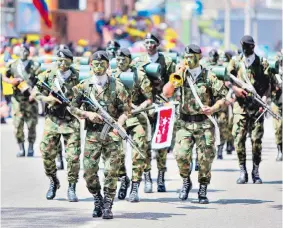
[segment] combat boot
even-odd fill
[[[223,158],[223,150],[224,144],[222,144],[218,146],[217,157],[217,159],[222,160]]]
[[[112,210],[113,201],[111,197],[107,194],[105,194],[104,198],[103,213],[103,217],[101,218],[106,219],[113,219],[113,215]]]
[[[29,157],[33,157],[34,155],[34,144],[33,143],[29,143],[28,151],[27,156]]]
[[[100,192],[99,193],[93,194],[94,200],[94,208],[92,216],[95,217],[100,217],[102,216],[103,204],[103,198]]]
[[[127,197],[127,191],[130,185],[130,179],[126,176],[124,176],[120,178],[121,183],[120,188],[118,194],[118,199],[122,200],[125,199],[126,195]]]
[[[78,199],[76,195],[76,183],[69,183],[69,187],[68,190],[67,195],[69,202],[78,202]]]
[[[165,182],[164,178],[165,174],[165,171],[158,171],[158,175],[157,182],[158,185],[157,190],[159,192],[166,192]]]
[[[132,182],[131,190],[129,198],[130,203],[131,202],[139,202],[140,200],[138,193],[140,183],[138,182]]]
[[[234,150],[234,147],[232,142],[231,141],[227,141],[227,143],[226,150],[228,155],[231,155],[233,150]]]
[[[179,199],[183,200],[187,200],[188,196],[189,193],[192,188],[192,183],[190,177],[186,177],[188,178],[183,178],[183,185],[180,191],[179,195]]]
[[[278,154],[276,160],[277,161],[282,161],[282,144],[278,144],[277,146],[278,150]]]
[[[56,162],[56,166],[57,170],[64,170],[64,164],[62,154],[62,152],[61,152],[57,155]]]
[[[151,175],[150,171],[146,172],[144,172],[145,183],[144,190],[145,193],[152,193],[153,191]]]
[[[207,185],[205,184],[200,184],[200,189],[199,187],[198,195],[199,203],[202,204],[209,204],[209,201],[206,195],[207,195]]]
[[[50,181],[50,185],[48,191],[46,195],[46,199],[48,200],[52,200],[56,195],[57,188],[58,190],[60,187],[60,183],[56,175],[56,174],[52,176],[49,176]]]
[[[240,165],[240,176],[237,181],[237,184],[244,184],[248,182],[248,174],[246,169],[246,165],[245,164],[241,164],[243,165]]]
[[[24,143],[19,143],[19,146],[20,150],[17,154],[16,156],[19,157],[25,157],[25,150]]]
[[[262,184],[262,181],[259,175],[259,165],[253,164],[252,177],[253,183],[258,184]]]

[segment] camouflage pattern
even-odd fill
[[[278,120],[274,118],[273,119],[273,124],[275,132],[275,141],[277,145],[282,144],[282,119]],[[281,108],[273,103],[272,106],[272,111],[280,116],[282,116],[282,106]]]
[[[104,141],[100,139],[100,131],[98,127],[102,128],[102,124],[94,124],[87,120],[86,121],[86,128],[87,132],[85,145],[84,158],[83,162],[84,164],[84,178],[86,181],[89,192],[93,194],[100,192],[101,187],[98,175],[100,157],[102,156],[104,163],[104,174],[105,178],[104,183],[104,192],[110,195],[114,200],[117,186],[118,172],[121,165],[122,142],[121,138],[110,131]],[[93,82],[92,77],[82,82],[74,88],[74,91],[84,93],[91,97],[95,97],[99,103],[103,105],[105,109],[116,121],[120,115],[129,113],[130,108],[129,97],[128,93],[122,83],[112,78],[108,77],[108,81],[100,92]],[[77,102],[77,94],[72,102],[75,107],[79,108],[82,104]],[[94,111],[88,105],[83,105],[83,108],[88,111]],[[76,109],[74,113],[80,116],[81,110],[80,109]]]
[[[251,129],[252,152],[253,156],[253,162],[258,165],[261,161],[262,139],[264,131],[263,124],[264,126],[264,119],[262,118],[256,124],[255,121],[261,113],[258,112],[259,106],[255,103],[254,103],[249,97],[245,99],[239,97],[234,104],[233,109],[234,115],[233,124],[233,128],[232,132],[234,139],[235,148],[237,152],[240,165],[245,164],[246,160],[246,150],[245,146],[247,131],[247,129]],[[264,71],[264,68],[260,62],[260,58],[256,55],[255,59],[252,65],[246,68],[246,70],[242,67],[244,62],[243,57],[233,58],[230,62],[228,67],[228,71],[236,75],[240,80],[245,81],[245,77],[249,78],[250,81],[254,87],[257,92],[261,97],[265,95],[268,96],[269,88],[269,79],[268,70]]]
[[[34,100],[29,101],[29,94],[26,95],[22,93],[18,87],[13,87],[14,92],[12,96],[12,115],[15,135],[18,143],[21,143],[25,141],[24,130],[24,123],[26,123],[28,128],[28,139],[29,143],[34,143],[36,138],[36,126],[38,122],[38,103]],[[6,73],[6,77],[22,78],[27,84],[31,90],[33,86],[34,82],[34,78],[38,73],[39,65],[31,60],[27,60],[24,65],[24,69],[22,73],[19,67],[24,63],[19,59],[12,62],[7,65]]]
[[[53,175],[57,172],[55,159],[58,152],[58,145],[60,142],[60,138],[62,134],[64,141],[67,164],[68,179],[69,183],[76,183],[78,180],[78,175],[80,168],[80,161],[79,157],[81,152],[80,143],[80,124],[78,120],[66,110],[66,114],[65,118],[58,118],[54,112],[57,110],[61,110],[60,104],[55,104],[54,106],[48,109],[45,119],[44,133],[43,138],[40,145],[40,149],[42,153],[44,166],[46,175],[49,176]],[[74,95],[72,88],[79,83],[79,77],[78,72],[71,68],[71,74],[68,78],[63,84],[62,89],[66,97],[71,101]],[[54,68],[48,70],[44,72],[38,76],[39,81],[43,81],[47,83],[52,89],[56,90],[54,83],[54,81],[57,76],[57,72],[58,68]],[[43,96],[48,96],[48,92],[39,86],[40,82],[38,82],[33,92],[37,100],[41,100]]]
[[[126,124],[127,130],[138,147],[143,154],[144,158],[135,150],[133,150],[132,159],[132,181],[136,182],[141,181],[142,174],[144,170],[145,166],[144,165],[149,158],[147,153],[149,145],[147,138],[148,130],[147,122],[146,117],[140,114],[127,119]],[[138,106],[148,99],[152,99],[152,88],[151,83],[144,71],[143,68],[138,68],[132,65],[128,68],[133,72],[136,72],[137,76],[137,81],[133,89],[131,90],[128,88],[127,90],[131,96],[131,102],[136,106]],[[125,169],[125,152],[121,153],[122,157],[122,165],[120,169],[120,175],[121,177]],[[118,78],[121,71],[117,68],[114,74],[115,78]]]
[[[199,122],[186,122],[182,120],[180,115],[178,122],[178,128],[175,141],[176,141],[173,152],[175,156],[179,168],[180,176],[183,178],[188,177],[190,174],[192,163],[192,154],[194,145],[196,145],[198,155],[199,167],[198,180],[200,184],[209,184],[211,177],[211,165],[215,156],[215,148],[214,144],[215,140],[214,135],[214,127],[212,123],[209,119]],[[224,99],[228,92],[223,82],[217,79],[215,75],[210,72],[203,71],[198,77],[195,83],[196,90],[204,106],[214,106],[218,112],[224,104]],[[202,110],[196,101],[189,86],[185,76],[183,74],[184,81],[184,85],[181,89],[180,103],[181,102],[179,114],[194,115],[202,114]]]

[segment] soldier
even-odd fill
[[[280,116],[282,116],[282,79],[283,71],[282,73],[283,63],[283,53],[280,53],[278,57],[279,57],[277,62],[276,63],[276,68],[274,72],[270,72],[271,74],[271,90],[272,108],[273,112],[279,115]],[[275,139],[277,146],[278,152],[277,156],[276,161],[282,161],[282,119],[278,120],[274,118],[273,119],[273,123],[275,131]]]
[[[178,120],[180,127],[176,134],[176,143],[173,150],[179,169],[180,175],[183,179],[183,185],[180,192],[179,197],[182,200],[186,200],[190,191],[192,188],[192,183],[190,177],[192,161],[192,151],[195,143],[196,145],[199,162],[199,167],[198,180],[200,184],[198,195],[199,203],[204,204],[209,203],[207,196],[207,186],[210,182],[211,176],[211,167],[215,154],[215,149],[214,145],[215,141],[214,134],[214,125],[216,122],[212,123],[211,115],[221,109],[225,104],[225,97],[228,93],[223,81],[218,80],[216,76],[210,71],[206,69],[199,64],[199,60],[201,59],[201,50],[197,45],[191,44],[185,48],[185,56],[184,56],[187,67],[184,68],[182,75],[184,82],[180,89],[180,115]]]
[[[60,188],[60,184],[56,174],[57,171],[55,159],[59,149],[60,141],[60,137],[62,136],[64,140],[66,154],[68,178],[69,185],[67,194],[69,202],[77,202],[76,189],[80,167],[80,155],[81,151],[80,146],[80,124],[77,118],[70,114],[70,112],[66,110],[66,106],[60,104],[61,102],[42,88],[40,82],[45,82],[55,91],[61,91],[70,101],[73,96],[72,88],[79,83],[79,75],[77,71],[71,67],[73,60],[73,56],[69,49],[60,49],[57,53],[58,60],[57,61],[57,66],[39,75],[37,85],[34,89],[33,93],[37,100],[45,102],[47,104],[43,139],[41,140],[40,149],[42,153],[45,173],[50,180],[50,186],[45,197],[49,200],[52,200],[56,195],[56,191]]]
[[[86,124],[85,124],[87,132],[86,136],[84,156],[84,178],[86,181],[88,190],[94,196],[94,205],[95,205],[92,216],[95,217],[101,217],[103,214],[103,219],[113,219],[112,207],[117,188],[118,172],[121,165],[121,147],[122,142],[121,138],[114,130],[108,133],[105,140],[101,139],[101,132],[104,126],[102,117],[94,110],[89,105],[85,105],[86,112],[75,107],[72,112],[81,117],[86,118]],[[91,78],[87,79],[74,88],[74,90],[77,94],[72,103],[74,106],[79,107],[82,105],[79,98],[81,92],[88,95],[91,99],[96,99],[114,119],[118,119],[118,123],[122,126],[126,120],[129,112],[130,111],[129,96],[122,83],[107,75],[106,72],[109,66],[109,59],[105,51],[99,51],[93,54],[91,63],[93,74]],[[105,178],[104,183],[104,200],[101,194],[101,187],[98,175],[100,159],[101,155],[104,161],[104,174]]]
[[[113,40],[112,40],[108,42],[106,47],[106,51],[109,58],[109,60],[111,60],[116,57],[116,54],[119,49],[120,49],[120,45],[117,41]]]
[[[138,65],[148,63],[159,63],[161,66],[161,81],[157,80],[152,81],[152,85],[153,89],[152,91],[153,95],[153,102],[156,102],[157,98],[157,95],[161,94],[162,88],[168,81],[171,74],[175,72],[176,66],[172,59],[163,54],[158,51],[158,47],[160,43],[158,38],[154,35],[149,32],[146,36],[144,42],[148,54],[140,56],[133,60],[133,64],[137,64]],[[158,184],[157,189],[158,192],[166,192],[165,182],[164,178],[166,170],[167,170],[166,165],[167,155],[169,147],[161,150],[156,151],[156,156],[158,172],[157,183]],[[152,157],[151,153],[151,149],[149,146],[146,162],[146,166],[144,170],[144,177],[145,183],[144,192],[149,193],[153,192],[152,188],[151,169],[151,163]],[[153,130],[156,123],[156,116],[150,119]]]
[[[240,94],[237,94],[237,99],[234,104],[233,109],[234,114],[233,125],[233,133],[235,146],[239,160],[240,170],[240,176],[236,183],[241,184],[248,183],[248,175],[246,167],[246,149],[245,147],[247,132],[250,127],[251,130],[252,154],[253,166],[252,175],[253,183],[259,184],[263,183],[259,175],[259,165],[261,161],[262,140],[264,129],[263,130],[264,119],[264,115],[256,122],[262,111],[262,108],[258,106],[244,89]],[[261,96],[263,101],[266,101],[270,86],[269,78],[262,65],[259,57],[254,52],[255,43],[251,36],[245,36],[241,39],[241,43],[243,54],[237,60],[233,59],[230,62],[227,71],[236,76],[241,80],[247,83],[252,87],[254,87],[255,91]],[[231,83],[228,87],[232,88]]]
[[[26,123],[28,128],[28,141],[29,143],[27,156],[31,158],[34,154],[34,143],[36,139],[36,127],[38,120],[38,104],[31,95],[31,90],[34,85],[35,76],[39,73],[39,65],[31,60],[27,59],[30,53],[29,47],[24,44],[20,48],[20,58],[8,64],[7,68],[6,73],[3,74],[3,81],[13,85],[14,92],[11,100],[12,102],[12,113],[13,121],[15,129],[15,134],[20,150],[17,154],[17,157],[25,157],[25,150],[24,143],[25,139],[24,130],[24,123]]]
[[[144,169],[144,165],[146,160],[149,143],[150,139],[148,141],[148,117],[144,114],[140,114],[129,118],[126,122],[126,126],[130,134],[138,147],[143,154],[143,158],[137,151],[133,150],[132,161],[132,184],[131,191],[129,199],[130,202],[138,202],[139,200],[138,190]],[[133,72],[137,75],[137,79],[134,83],[134,89],[128,89],[129,94],[131,95],[131,99],[133,106],[137,109],[141,109],[146,107],[152,103],[152,88],[150,80],[147,77],[143,69],[144,68],[138,68],[132,65],[131,64],[131,54],[129,50],[125,48],[123,48],[117,51],[117,69],[114,75],[117,79],[122,72]],[[126,174],[125,161],[125,151],[122,155],[122,166],[119,172],[119,176],[121,179],[121,186],[119,190],[118,197],[119,199],[123,199],[126,197],[127,191],[130,181]]]

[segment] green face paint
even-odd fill
[[[64,72],[70,69],[72,62],[72,60],[68,58],[59,57],[57,61],[58,67],[60,71]]]
[[[128,70],[130,65],[130,60],[131,62],[130,58],[123,56],[118,56],[117,58],[116,56],[117,66],[122,72],[123,70],[123,72]]]
[[[184,57],[185,64],[189,66],[190,69],[192,69],[198,66],[199,64],[199,60],[200,56],[197,54],[185,54]]]
[[[104,75],[106,72],[108,68],[109,63],[105,60],[93,60],[92,63],[92,69],[95,75],[100,76]]]

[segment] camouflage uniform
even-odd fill
[[[80,145],[80,124],[77,118],[72,115],[66,110],[65,117],[59,117],[57,113],[62,114],[63,110],[61,104],[57,104],[51,108],[47,108],[45,120],[44,133],[43,138],[40,145],[40,149],[42,153],[45,172],[47,176],[55,176],[57,171],[55,159],[57,155],[60,143],[60,138],[62,134],[64,140],[66,155],[67,165],[68,179],[69,183],[77,183],[80,166],[80,161],[79,157],[81,152]],[[70,101],[73,96],[72,88],[79,83],[79,78],[78,72],[73,69],[70,75],[63,85],[62,90],[64,90],[65,95]],[[47,83],[51,88],[55,89],[54,81],[57,76],[58,68],[53,68],[55,69],[50,69],[43,73],[39,75],[38,79]],[[39,97],[43,95],[47,96],[48,95],[47,91],[42,89],[40,86],[35,86],[35,96],[39,99]]]
[[[180,172],[180,176],[184,179],[189,178],[191,169],[192,159],[192,151],[195,143],[196,145],[200,167],[198,177],[199,184],[207,185],[210,183],[211,175],[211,165],[215,156],[214,137],[214,127],[212,123],[202,112],[192,93],[187,81],[185,80],[181,92],[180,118],[178,120],[180,127],[176,134],[176,143],[174,149],[174,153]],[[217,79],[216,76],[202,68],[202,73],[198,77],[194,84],[197,92],[203,104],[207,106],[212,106],[214,101],[220,100],[224,99],[227,94],[227,90],[223,82]]]
[[[84,178],[87,184],[87,187],[90,193],[94,195],[96,207],[100,207],[96,203],[103,199],[101,195],[100,196],[101,187],[98,175],[100,157],[102,156],[104,163],[104,200],[110,200],[111,204],[111,208],[116,193],[119,167],[121,167],[121,148],[122,142],[121,137],[114,134],[111,129],[104,141],[100,138],[101,131],[104,125],[104,124],[93,123],[87,119],[85,126],[87,131],[85,143],[84,158],[83,162],[84,164]],[[93,96],[115,120],[122,114],[129,111],[129,96],[123,84],[111,77],[108,77],[108,82],[103,87],[102,92],[98,89],[93,81],[93,77],[87,79],[74,88],[74,90],[86,94],[91,98]],[[91,112],[96,112],[89,106],[84,104],[84,109]],[[77,102],[75,97],[73,105],[78,107],[82,105]],[[81,110],[77,109],[74,113],[80,115]],[[99,217],[96,210],[96,216]]]
[[[264,118],[260,118],[260,120],[255,123],[255,121],[261,113],[258,112],[259,106],[249,97],[245,99],[239,97],[234,104],[233,109],[234,114],[233,125],[233,130],[232,130],[234,138],[235,148],[237,152],[240,166],[241,170],[241,175],[237,182],[240,183],[244,183],[248,181],[248,178],[246,170],[246,150],[245,146],[248,129],[251,129],[252,153],[252,158],[254,165],[257,169],[261,161],[262,139],[264,131],[263,124],[264,126]],[[229,64],[228,71],[235,75],[241,80],[245,82],[245,76],[249,79],[251,83],[254,87],[257,93],[261,96],[268,95],[269,87],[269,78],[266,71],[265,73],[261,64],[260,59],[256,54],[255,59],[253,63],[248,67],[245,66],[244,59],[242,55],[237,59],[232,59]]]
[[[171,74],[175,72],[176,68],[176,64],[172,60],[171,58],[161,53],[158,53],[158,58],[155,62],[161,64],[161,76],[162,82],[159,84],[152,83],[153,89],[152,94],[153,92],[153,102],[156,102],[157,97],[155,96],[161,94],[163,85],[167,83]],[[161,181],[157,190],[162,192],[165,191],[164,181],[161,183],[164,178],[164,174],[167,170],[166,165],[168,150],[170,148],[165,148],[156,151],[157,168],[159,172],[157,179]],[[145,192],[152,192],[152,182],[150,173],[151,169],[151,164],[152,156],[151,149],[149,146],[147,153],[146,165],[144,170],[145,174],[145,179],[146,183],[145,188]],[[150,62],[147,55],[142,55],[133,60],[133,64],[136,64],[140,66],[144,65]],[[157,119],[156,114],[151,120],[152,131],[154,131]],[[161,191],[160,186],[164,186],[162,189]]]
[[[14,92],[12,98],[12,114],[14,126],[14,130],[15,134],[18,144],[23,144],[25,140],[24,131],[24,123],[26,123],[28,128],[28,141],[30,145],[34,144],[36,137],[36,126],[38,122],[38,105],[35,100],[29,101],[30,92],[22,93],[18,87],[13,87]],[[30,88],[32,88],[34,83],[34,78],[38,73],[39,65],[32,61],[33,60],[28,60],[24,62],[19,59],[7,65],[6,77],[23,78]],[[23,65],[24,67],[24,76],[18,69]]]

